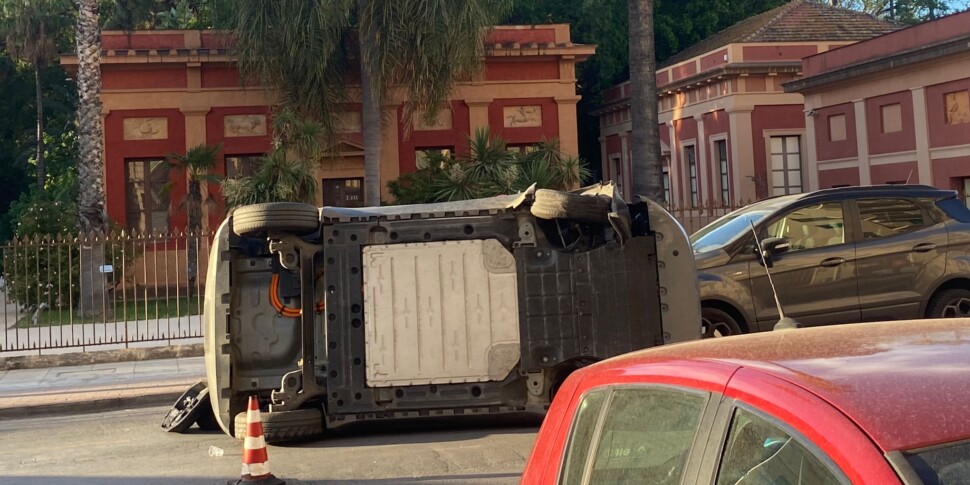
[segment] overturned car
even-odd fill
[[[264,433],[268,442],[316,436],[327,429],[358,421],[444,416],[544,411],[564,378],[579,367],[635,349],[700,338],[700,309],[693,257],[685,231],[664,209],[645,199],[628,205],[615,195],[613,185],[596,185],[573,192],[531,189],[521,194],[449,203],[352,209],[289,203],[258,204],[237,209],[219,228],[210,256],[205,299],[205,354],[210,400],[219,425],[230,435],[244,429],[247,397],[256,394],[261,404]]]

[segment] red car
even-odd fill
[[[526,484],[811,484],[844,483],[867,484],[970,484],[970,318],[858,324],[782,331],[672,345],[624,355],[579,370],[563,383],[540,430],[521,483]]]

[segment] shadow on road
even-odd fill
[[[191,485],[214,484],[225,485],[228,479],[218,479],[195,477],[84,477],[35,476],[31,477],[0,477],[0,485],[14,484],[21,485]],[[513,473],[495,473],[493,474],[474,474],[439,476],[368,479],[308,480],[295,480],[280,476],[289,485],[411,485],[488,484],[494,482],[508,483],[519,478],[521,474]]]
[[[326,432],[326,436],[318,440],[276,444],[282,447],[317,448],[333,448],[350,446],[354,447],[463,441],[494,435],[525,433],[536,432],[542,421],[543,416],[534,414],[520,415],[433,417],[420,419],[380,422],[353,423]]]

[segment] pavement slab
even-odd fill
[[[172,404],[190,386],[205,377],[204,357],[186,357],[132,362],[105,363],[37,369],[14,369],[0,372],[0,419],[42,415],[73,414]]]

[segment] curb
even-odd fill
[[[30,369],[120,362],[204,356],[204,349],[203,344],[184,344],[154,347],[132,348],[114,350],[43,355],[20,356],[14,357],[0,357],[0,371],[7,370]]]
[[[83,392],[70,394],[67,399],[62,399],[57,402],[45,402],[53,396],[42,394],[24,397],[0,398],[0,419],[12,419],[64,415],[78,415],[138,408],[172,405],[184,392],[186,388],[199,380],[196,378],[184,383],[171,381],[160,385],[154,385],[148,394],[143,390],[104,390]],[[163,415],[159,415],[160,423]]]

